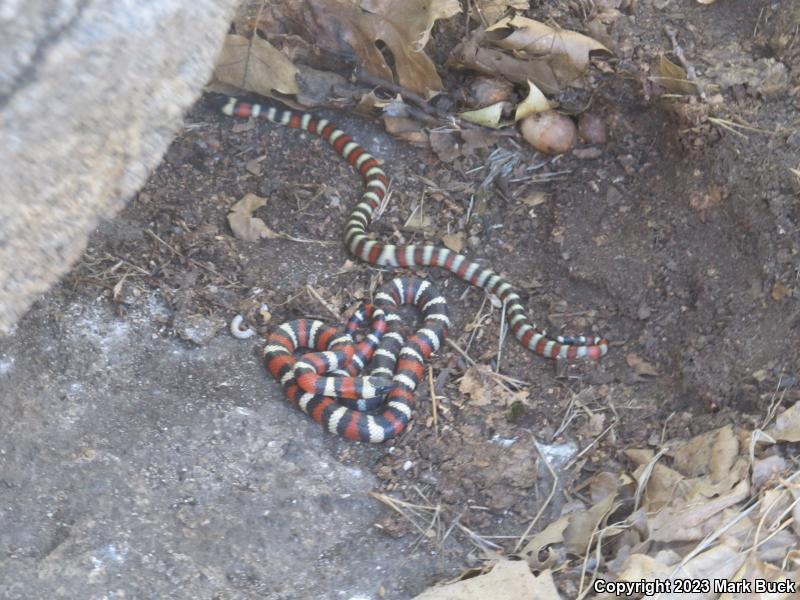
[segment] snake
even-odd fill
[[[268,371],[282,385],[284,393],[291,403],[299,408],[329,431],[350,440],[374,443],[381,443],[402,433],[411,419],[415,389],[424,375],[424,363],[432,353],[438,350],[446,337],[450,322],[446,300],[429,281],[418,278],[395,278],[383,286],[375,295],[375,307],[385,313],[385,330],[375,327],[362,344],[366,345],[362,360],[370,363],[370,375],[357,377],[363,368],[354,365],[348,357],[358,353],[351,332],[352,317],[345,331],[318,320],[298,319],[281,324],[268,336],[264,356]],[[395,309],[403,304],[416,307],[421,314],[421,325],[407,340],[401,332],[402,319]],[[387,375],[391,377],[391,384],[386,392],[378,391],[375,381],[388,381]],[[313,350],[298,359],[294,354],[303,349]],[[330,372],[333,376],[320,376]]]
[[[520,297],[510,282],[494,271],[448,248],[429,244],[389,245],[373,238],[367,232],[375,213],[387,196],[390,181],[379,160],[330,120],[307,113],[218,94],[208,94],[209,102],[228,116],[242,118],[261,118],[290,129],[298,129],[318,136],[330,145],[362,178],[364,187],[359,200],[350,213],[344,228],[344,243],[349,253],[364,262],[381,267],[438,267],[498,298],[503,303],[510,331],[523,347],[540,356],[551,359],[599,359],[608,353],[609,343],[605,337],[552,335],[532,322],[526,314]],[[388,408],[379,416],[346,412],[358,410],[337,403],[325,393],[336,391],[331,383],[308,386],[309,391],[304,390],[278,364],[288,363],[286,357],[281,359],[265,354],[268,370],[281,382],[288,397],[327,429],[348,438],[374,442],[400,434],[410,418],[406,411],[411,402],[407,395],[416,387],[415,373],[422,370],[422,363],[409,370],[409,386],[393,385],[385,396]],[[328,329],[317,324],[313,338],[308,328],[312,323],[293,321],[279,327],[283,342],[290,340],[290,344],[268,343],[268,347],[281,346],[284,350],[302,341],[316,349],[326,346],[334,338]],[[373,379],[347,385],[360,385],[362,390],[379,398],[386,388],[385,382]],[[230,331],[239,337],[248,337],[252,330],[241,328],[239,319]],[[427,339],[427,347],[438,348],[444,340]],[[432,328],[432,332],[438,335],[447,330]],[[300,370],[307,374],[311,366],[307,365]],[[338,352],[325,347],[321,352]],[[399,354],[406,347],[399,347],[395,349]],[[404,363],[401,356],[398,367]],[[289,335],[287,327],[296,337]]]

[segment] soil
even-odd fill
[[[401,544],[415,566],[434,548],[441,561],[400,578],[365,591],[373,597],[410,598],[434,578],[453,574],[487,548],[510,552],[554,485],[542,457],[558,472],[557,492],[540,523],[558,515],[568,502],[582,498],[576,484],[597,471],[624,471],[624,448],[652,446],[730,423],[758,427],[777,394],[786,405],[798,400],[800,202],[796,176],[800,146],[800,85],[796,23],[793,45],[775,42],[781,31],[792,31],[792,2],[720,0],[710,5],[671,1],[642,2],[613,29],[619,59],[612,72],[596,74],[573,103],[587,99],[609,133],[599,152],[566,154],[555,161],[508,139],[503,148],[515,155],[515,167],[485,187],[494,158],[481,154],[444,164],[430,153],[389,137],[379,125],[340,111],[320,110],[381,159],[392,180],[391,204],[372,229],[395,243],[436,241],[445,233],[466,233],[465,255],[501,271],[519,287],[529,312],[549,331],[608,336],[611,352],[597,363],[562,366],[529,353],[509,337],[500,349],[501,312],[479,291],[436,269],[412,271],[434,281],[450,302],[454,325],[450,336],[472,359],[516,381],[507,392],[484,377],[484,396],[459,391],[469,363],[450,345],[431,362],[435,391],[422,384],[413,424],[399,439],[377,448],[354,444],[330,436],[314,425],[288,426],[296,452],[311,440],[320,460],[374,473],[373,490],[422,506],[415,517],[424,529],[437,508],[436,527],[421,538],[412,521],[371,500],[373,522],[358,521],[356,535]],[[264,334],[277,324],[302,316],[333,320],[331,312],[343,315],[392,274],[349,258],[340,240],[344,223],[361,190],[361,179],[317,137],[260,122],[243,124],[199,104],[188,113],[185,128],[147,184],[120,216],[97,231],[84,257],[63,285],[37,306],[21,327],[73,318],[62,307],[102,305],[115,311],[105,328],[153,322],[152,338],[126,340],[162,352],[152,339],[200,356],[232,377],[233,393],[206,393],[190,408],[210,415],[238,408],[255,418],[296,424],[308,418],[278,401],[280,391],[256,358],[263,341],[235,342],[225,326],[240,311]],[[674,50],[664,27],[673,27],[685,55],[715,87],[692,101],[661,97],[648,78],[660,54]],[[249,192],[268,199],[255,215],[276,231],[304,240],[267,239],[254,243],[237,240],[226,223],[229,206]],[[530,16],[581,30],[580,4],[534,3]],[[440,65],[464,28],[463,22],[436,26],[431,54]],[[231,597],[260,597],[271,585],[245,576]],[[789,67],[777,83],[758,78],[777,61]],[[297,590],[310,572],[301,566],[283,584]],[[145,372],[137,374],[152,391],[169,384]],[[425,232],[405,222],[415,209],[425,215]],[[23,344],[15,346],[17,367],[34,360]],[[166,427],[176,426],[180,412],[167,411],[157,419]],[[312,506],[298,518],[317,520],[325,504]],[[194,385],[207,391],[213,374],[200,372]],[[462,74],[448,73],[448,87],[462,85]],[[725,64],[734,77],[712,77]],[[228,362],[213,359],[223,343]],[[187,442],[201,456],[205,448],[196,440]],[[302,461],[290,477],[303,481]],[[268,322],[258,312],[262,303],[269,306]],[[57,330],[43,333],[67,345]],[[541,191],[545,202],[524,201]],[[112,402],[107,411],[130,410]],[[245,556],[243,571],[257,558]],[[552,180],[535,175],[564,173]]]

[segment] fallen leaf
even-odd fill
[[[800,441],[800,402],[797,402],[777,416],[774,427],[767,431],[770,436],[779,441],[796,442]]]
[[[546,547],[550,545],[563,543],[564,540],[563,533],[569,524],[569,520],[568,516],[564,516],[546,526],[544,530],[535,535],[526,545],[523,549],[520,554],[529,557],[533,559],[537,559],[539,553]]]
[[[749,480],[743,480],[729,492],[707,501],[696,500],[691,504],[686,506],[680,497],[673,505],[665,507],[648,520],[651,540],[664,542],[677,541],[692,541],[701,539],[709,532],[703,527],[706,522],[727,508],[734,505],[748,497],[750,489]],[[709,524],[709,528],[713,528],[713,524]]]
[[[569,524],[563,533],[565,549],[570,553],[583,557],[589,548],[595,532],[601,525],[604,520],[616,507],[616,493],[612,493],[587,510],[568,514]]]
[[[638,376],[658,376],[658,371],[654,366],[637,355],[632,353],[630,353],[625,356],[627,364],[628,364]]]
[[[429,143],[428,135],[421,127],[418,121],[410,117],[398,116],[392,116],[385,113],[383,116],[384,126],[387,132],[391,135],[417,146],[428,147]]]
[[[685,563],[675,567],[672,571],[670,579],[700,580],[712,577],[716,580],[732,579],[747,558],[748,554],[736,548],[723,544],[719,544],[695,556]],[[659,598],[665,600],[684,600],[688,597],[701,598],[711,598],[715,596],[687,595],[683,589],[681,593],[671,592],[659,594]]]
[[[653,69],[654,74],[651,78],[664,88],[667,92],[678,94],[694,94],[697,90],[696,84],[686,79],[686,72],[684,68],[672,62],[662,54],[659,59],[659,63]]]
[[[501,49],[482,46],[489,43],[481,32],[476,32],[455,47],[446,61],[446,66],[473,70],[487,75],[504,77],[511,81],[524,85],[529,81],[533,82],[545,93],[554,94],[570,84],[574,84],[584,71],[575,66],[567,56],[558,54],[541,56],[532,56],[522,53],[511,53]]]
[[[487,377],[480,365],[474,365],[467,369],[459,385],[459,392],[469,396],[471,404],[478,406],[485,406],[492,403],[492,391],[490,382],[486,381]]]
[[[533,598],[540,600],[556,600],[560,598],[554,586],[548,586],[548,580],[553,583],[548,571],[536,578],[531,572],[527,562],[501,560],[487,573],[445,585],[433,587],[416,596],[412,600],[529,600]]]
[[[574,31],[563,29],[555,29],[541,22],[521,16],[513,16],[501,20],[486,30],[493,34],[492,41],[498,47],[516,52],[525,52],[535,55],[549,54],[567,56],[574,66],[583,71],[588,67],[590,54],[595,51],[601,51],[608,54],[613,54],[604,45],[589,37]]]
[[[783,299],[792,295],[792,290],[780,282],[775,282],[772,288],[771,295],[774,301],[779,301]]]
[[[249,38],[236,34],[227,34],[214,71],[214,80],[269,97],[276,91],[286,95],[295,95],[298,91],[295,77],[299,71],[286,56],[267,41],[256,35]]]
[[[668,578],[672,570],[671,566],[663,563],[654,557],[642,554],[631,554],[624,563],[621,569],[617,574],[617,581],[626,581],[630,582],[644,580],[652,581],[656,579],[661,580]]]
[[[539,206],[547,201],[547,193],[540,191],[534,191],[522,198],[521,197],[521,202],[527,206],[532,207]]]
[[[495,129],[500,127],[500,122],[505,102],[498,102],[489,106],[480,109],[458,113],[458,116],[469,122]]]
[[[466,244],[466,234],[462,232],[458,232],[453,234],[446,234],[442,236],[442,242],[446,247],[454,252],[459,253],[463,250]]]
[[[282,237],[266,225],[263,220],[252,216],[253,212],[266,204],[266,199],[251,193],[248,193],[231,207],[230,211],[227,218],[232,231],[236,237],[243,240],[252,242],[257,241],[262,238],[273,239]]]
[[[683,475],[690,478],[710,474],[710,466],[715,445],[720,437],[724,440],[722,445],[735,444],[736,450],[734,457],[738,454],[738,443],[733,435],[732,425],[726,425],[725,427],[699,434],[675,447],[668,453],[673,457],[674,467]]]
[[[355,53],[361,60],[364,68],[373,75],[391,82],[396,81],[401,85],[425,96],[444,90],[443,86],[433,63],[422,50],[429,38],[431,27],[436,19],[448,18],[461,11],[457,0],[408,0],[401,2],[394,0],[362,0],[360,8],[345,0],[313,0],[308,3],[310,17],[316,26],[313,33],[315,42],[322,49],[334,55],[345,56]],[[391,67],[377,43],[385,44],[392,58]]]
[[[531,114],[538,112],[542,112],[552,109],[550,103],[539,88],[533,83],[528,80],[529,92],[526,98],[516,107],[514,120],[518,121]]]
[[[405,222],[404,226],[410,229],[425,230],[430,228],[432,224],[432,218],[426,215],[418,208],[413,212]]]
[[[466,370],[459,385],[459,391],[470,398],[470,404],[476,406],[484,406],[492,404],[499,406],[512,406],[515,402],[526,403],[530,392],[526,389],[511,391],[498,384],[492,377],[490,368],[485,365],[473,365]]]
[[[510,9],[517,11],[524,11],[530,9],[529,0],[477,0],[477,9],[481,13],[488,24],[492,24],[498,21]]]

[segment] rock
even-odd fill
[[[63,275],[84,249],[87,237],[100,220],[114,216],[157,164],[181,123],[184,110],[196,100],[212,69],[232,13],[234,0],[165,0],[130,3],[119,0],[66,0],[58,3],[11,2],[0,9],[0,161],[0,333],[7,332],[35,298]]]

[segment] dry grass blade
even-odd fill
[[[527,386],[531,385],[530,383],[525,381],[501,374],[493,372],[487,372],[488,376],[496,380],[498,384],[508,391],[513,393],[515,391],[505,383],[509,383],[515,386]],[[446,342],[452,347],[472,366],[479,364],[473,359],[454,341],[448,338]]]
[[[331,305],[309,284],[307,284],[306,289],[310,296],[311,296],[316,300],[331,314],[334,319],[338,321],[340,317],[339,315]]]
[[[552,478],[552,485],[549,494],[524,532],[519,538],[514,548],[514,553],[518,552],[527,540],[533,528],[539,520],[546,509],[552,501],[558,487],[558,476],[542,451],[537,441],[534,438],[534,446],[545,466],[548,470]]]

